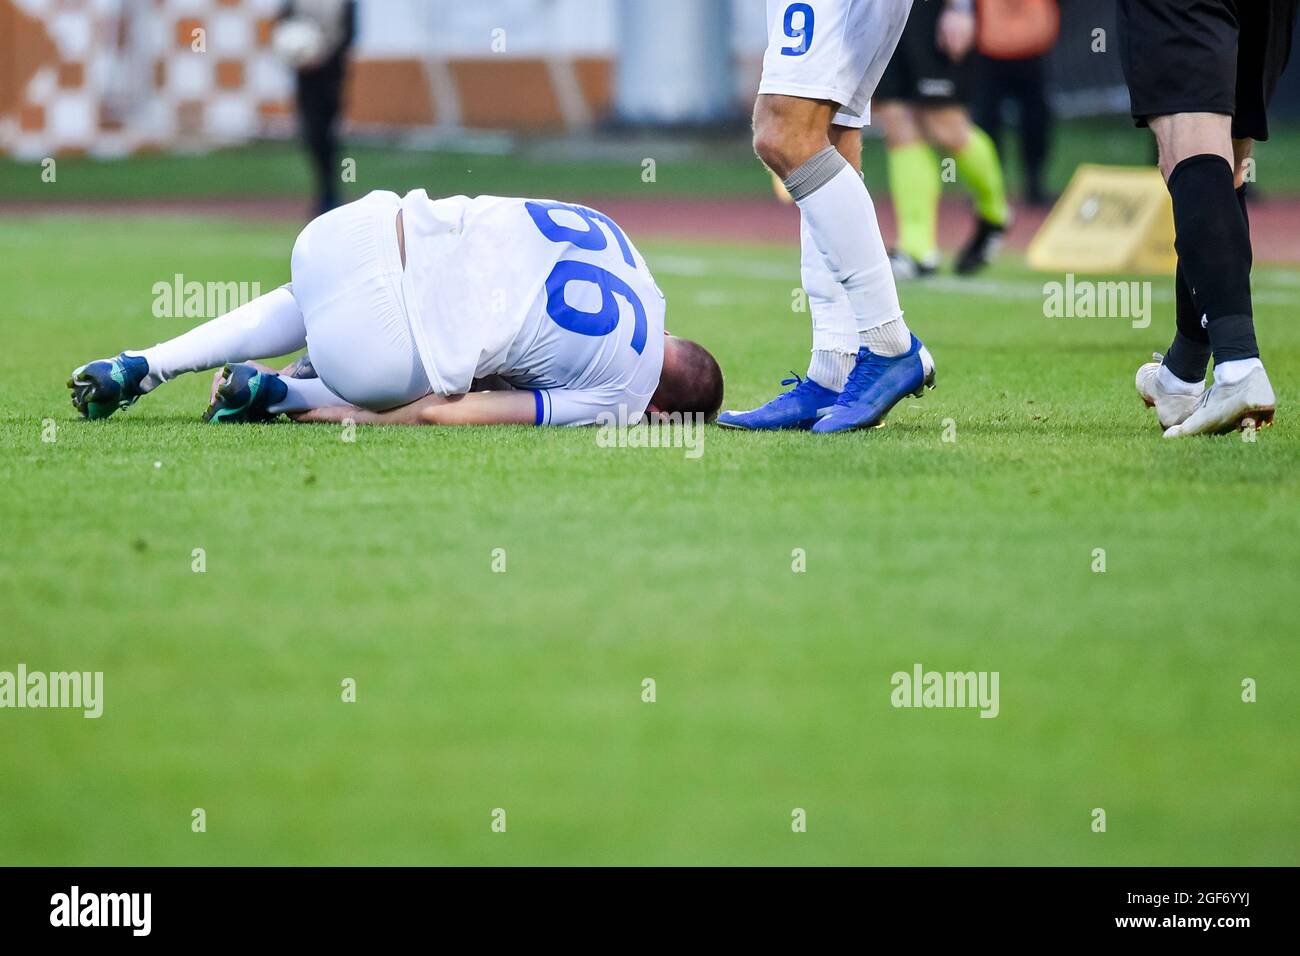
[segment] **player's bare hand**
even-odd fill
[[[360,422],[368,413],[361,409],[351,406],[332,406],[287,413],[289,418],[298,423],[342,423],[346,421]]]
[[[967,56],[974,45],[976,24],[974,13],[970,10],[948,8],[942,13],[938,21],[936,39],[937,45],[955,62],[959,62]]]

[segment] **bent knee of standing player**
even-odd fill
[[[754,135],[753,146],[756,154],[771,170],[783,179],[805,162],[829,145],[829,130],[835,110],[834,105],[828,102],[774,94],[761,94],[756,100],[753,118]]]
[[[1147,122],[1157,141],[1161,173],[1167,181],[1174,168],[1182,161],[1196,155],[1210,154],[1221,156],[1235,171],[1236,165],[1231,137],[1231,117],[1225,114],[1200,112],[1157,115],[1150,117]]]

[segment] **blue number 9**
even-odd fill
[[[801,41],[795,45],[781,48],[781,54],[788,56],[801,56],[809,50],[813,39],[815,19],[812,7],[808,3],[798,2],[790,5],[785,11],[783,24],[785,36]],[[795,13],[802,14],[801,26],[796,30],[794,26]]]

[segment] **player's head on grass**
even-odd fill
[[[702,414],[706,421],[714,421],[721,407],[723,396],[723,375],[718,363],[710,352],[698,343],[688,339],[666,335],[663,362],[659,385],[650,401],[650,411],[663,413]]]

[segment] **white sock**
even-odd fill
[[[911,332],[900,316],[873,327],[862,330],[860,334],[862,344],[875,354],[887,357],[894,357],[905,353],[911,348]]]
[[[1173,394],[1194,395],[1198,394],[1204,389],[1204,382],[1189,382],[1178,377],[1165,365],[1161,364],[1157,373],[1157,382],[1163,391]]]
[[[827,266],[846,294],[855,322],[855,328],[862,336],[894,319],[906,331],[892,270],[880,232],[874,205],[863,180],[833,147],[828,146],[793,172],[784,184],[798,205],[816,247],[822,251]],[[894,329],[880,339],[883,348],[897,338]],[[910,344],[910,331],[905,341]]]
[[[304,319],[288,286],[282,286],[177,337],[140,351],[127,351],[129,355],[143,355],[149,363],[149,373],[141,385],[146,391],[183,373],[216,368],[228,363],[279,356],[301,349],[307,344]]]
[[[812,349],[856,355],[859,345],[856,321],[847,293],[834,275],[823,251],[816,243],[806,218],[801,216],[800,232],[801,240],[801,277],[812,319]]]
[[[812,319],[812,350],[807,377],[822,386],[837,392],[841,391],[854,364],[859,343],[853,312],[846,293],[831,271],[824,254],[814,240],[806,219],[801,216],[801,276]]]
[[[821,386],[837,392],[843,391],[848,376],[856,362],[856,353],[848,353],[823,349],[813,349],[811,356],[807,377]]]
[[[1214,366],[1214,381],[1226,385],[1234,385],[1241,381],[1254,370],[1263,368],[1261,360],[1256,357],[1247,359],[1235,360],[1219,363]]]
[[[351,404],[330,390],[320,378],[298,379],[281,376],[280,380],[285,384],[288,390],[285,400],[268,406],[268,411],[275,414],[305,411],[316,408],[344,406]]]

